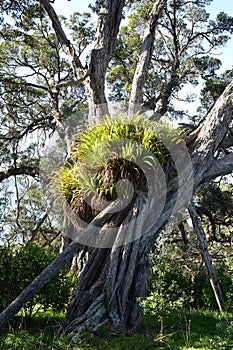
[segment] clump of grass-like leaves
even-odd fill
[[[118,179],[127,179],[138,182],[139,177],[143,177],[143,172],[139,169],[141,165],[152,168],[156,167],[157,160],[162,164],[170,157],[169,148],[180,142],[181,138],[180,132],[166,122],[159,123],[148,120],[141,116],[135,116],[130,120],[124,115],[116,117],[104,117],[99,124],[86,126],[82,133],[78,134],[72,149],[71,156],[72,161],[60,169],[56,174],[56,188],[69,203],[74,206],[81,196],[94,193],[95,191],[109,199],[116,197],[116,186]]]

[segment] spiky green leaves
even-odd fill
[[[117,182],[125,178],[135,185],[143,182],[145,190],[145,169],[150,169],[150,174],[153,174],[153,170],[158,166],[158,162],[163,165],[169,159],[170,155],[169,149],[181,141],[181,136],[179,131],[165,122],[153,122],[138,115],[129,120],[124,114],[120,116],[112,118],[106,116],[98,125],[89,125],[81,134],[77,135],[76,141],[71,152],[72,163],[64,165],[56,175],[56,186],[70,204],[74,205],[80,196],[97,192],[109,199],[114,199],[117,195]]]

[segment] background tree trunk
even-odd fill
[[[225,304],[221,288],[217,278],[215,270],[212,261],[211,257],[208,250],[208,246],[205,233],[201,223],[201,221],[198,216],[196,209],[193,204],[189,206],[189,210],[190,216],[192,220],[193,226],[198,238],[201,250],[201,252],[210,280],[210,281],[215,297],[217,303],[220,311],[221,312],[225,311]]]

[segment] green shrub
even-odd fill
[[[206,271],[207,270],[203,270],[196,274],[193,285],[194,293],[194,306],[197,308],[206,308],[214,310],[218,310],[218,306],[210,283],[209,277]],[[228,310],[233,310],[233,274],[232,267],[227,263],[223,261],[219,265],[215,267],[217,277],[222,291],[226,306]]]
[[[201,309],[218,310],[218,306],[210,282],[208,274],[204,266],[200,269],[195,269],[196,264],[190,265],[188,271],[184,266],[190,264],[178,258],[177,253],[174,248],[173,255],[166,250],[161,252],[157,255],[152,255],[152,264],[148,294],[143,304],[144,311],[158,316],[168,314],[183,308],[190,309],[190,308]],[[228,311],[233,311],[233,275],[232,260],[228,259],[215,266],[216,272],[223,294]]]
[[[0,312],[14,299],[15,295],[14,273],[14,270],[12,262],[13,262],[13,253],[12,249],[9,248],[4,246],[5,247],[0,247]]]
[[[34,243],[27,243],[20,247],[1,247],[0,264],[0,308],[3,309],[15,299],[54,259],[56,257]],[[51,307],[55,310],[59,311],[65,308],[69,299],[72,282],[71,276],[66,274],[65,270],[61,270],[50,282],[43,287],[33,299],[33,300],[26,304],[25,310],[30,316],[38,303],[44,309]]]
[[[152,263],[148,295],[142,304],[145,312],[160,317],[171,313],[178,310],[178,309],[189,308],[193,301],[192,284],[190,275],[184,273],[184,269],[174,260],[162,254],[152,256]]]

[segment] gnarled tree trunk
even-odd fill
[[[86,329],[96,330],[102,324],[108,322],[114,327],[116,332],[124,332],[136,329],[140,319],[141,311],[139,299],[144,298],[147,288],[149,273],[149,256],[150,246],[142,242],[143,219],[147,217],[144,207],[145,203],[142,197],[138,196],[135,200],[135,205],[119,220],[119,214],[115,214],[110,221],[100,228],[99,235],[108,234],[113,222],[118,227],[116,231],[114,242],[112,248],[94,248],[91,253],[83,271],[80,276],[79,283],[68,308],[66,316],[66,325],[63,332],[78,333]],[[135,207],[142,215],[142,210],[145,215],[134,217]],[[122,244],[124,240],[130,240],[130,243]]]

